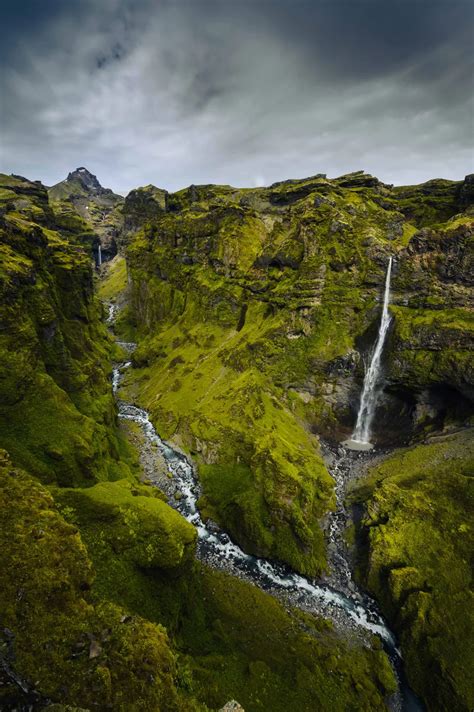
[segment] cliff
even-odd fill
[[[16,462],[44,481],[68,485],[116,478],[129,472],[125,445],[115,426],[115,407],[109,383],[111,346],[101,320],[101,307],[94,295],[90,260],[83,246],[84,223],[75,229],[64,230],[48,202],[47,192],[42,186],[23,179],[1,176],[1,242],[2,260],[1,283],[0,386],[2,395],[0,446],[8,450]]]
[[[323,709],[346,710],[356,701],[363,709],[379,711],[396,685],[388,661],[379,644],[342,637],[327,621],[288,608],[248,583],[209,569],[194,561],[196,530],[165,502],[159,490],[142,482],[136,456],[124,436],[135,433],[119,426],[110,382],[111,359],[121,357],[105,330],[103,309],[94,294],[94,280],[89,248],[95,234],[76,212],[67,213],[40,185],[19,177],[0,176],[1,333],[0,340],[0,554],[2,581],[0,593],[0,707],[4,709],[99,710],[173,712],[208,712],[235,697],[249,710]],[[102,290],[114,294],[127,280],[121,265]],[[313,439],[298,432],[303,460],[311,457],[321,469],[320,458],[309,451]],[[282,415],[290,434],[295,429],[287,414]],[[331,480],[322,469],[321,474],[330,493]],[[295,482],[302,481],[294,466]],[[277,536],[284,542],[283,525]],[[238,482],[239,464],[233,469]]]
[[[474,651],[471,643],[474,633],[474,598],[472,590],[470,561],[474,547],[472,531],[472,475],[474,471],[474,440],[471,430],[462,430],[456,433],[432,436],[425,442],[394,453],[372,468],[367,479],[353,496],[356,501],[364,503],[363,512],[358,529],[359,570],[362,581],[381,603],[399,636],[412,686],[432,710],[470,710],[474,702],[474,690],[470,673],[474,663]]]
[[[332,484],[318,451],[318,435],[339,441],[350,434],[358,404],[364,359],[373,342],[378,323],[385,270],[389,254],[395,258],[391,312],[393,319],[385,361],[386,388],[376,418],[378,443],[400,443],[453,420],[464,421],[472,412],[472,238],[473,232],[472,183],[435,180],[421,186],[394,188],[360,172],[329,181],[323,176],[256,189],[235,189],[228,186],[194,186],[169,196],[159,210],[144,216],[144,226],[131,241],[127,251],[131,288],[132,320],[141,339],[136,355],[138,393],[166,437],[176,439],[198,457],[204,494],[201,504],[206,515],[226,524],[232,535],[248,550],[283,560],[305,573],[319,573],[326,564],[319,522],[333,502]]]

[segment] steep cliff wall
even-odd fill
[[[101,308],[93,294],[91,262],[81,244],[81,233],[63,230],[49,205],[46,191],[42,186],[20,179],[3,176],[1,180],[1,236],[2,266],[1,281],[0,388],[2,395],[0,410],[0,445],[9,451],[15,461],[45,481],[55,480],[62,485],[84,483],[102,479],[113,479],[128,474],[127,452],[115,425],[115,409],[109,380],[110,368],[109,359],[111,346],[101,322]]]
[[[350,433],[357,408],[365,356],[372,345],[380,314],[380,298],[388,256],[394,255],[392,327],[385,359],[387,386],[377,417],[379,442],[396,441],[456,418],[463,420],[472,413],[472,299],[470,290],[473,228],[471,182],[430,181],[422,186],[394,189],[361,172],[330,181],[321,175],[303,181],[288,181],[263,189],[235,189],[228,186],[194,186],[169,196],[158,212],[144,216],[144,226],[128,246],[133,318],[142,340],[136,355],[139,393],[165,436],[177,438],[199,458],[204,494],[201,504],[205,514],[222,522],[248,550],[282,559],[310,574],[324,569],[324,546],[318,522],[332,503],[332,483],[318,454],[317,434],[341,439]]]
[[[423,444],[396,452],[372,469],[368,477],[356,494],[356,499],[364,503],[364,511],[359,528],[360,574],[365,584],[378,599],[400,638],[411,685],[427,703],[428,709],[469,711],[474,703],[474,684],[471,672],[474,665],[474,602],[471,565],[474,543],[472,530],[474,451],[473,430],[467,429],[456,433],[433,437]]]

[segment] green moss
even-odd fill
[[[426,308],[390,307],[394,318],[394,329],[391,339],[391,347],[389,355],[389,363],[390,375],[406,385],[424,387],[439,383],[451,385],[464,393],[474,376],[472,361],[472,335],[474,331],[474,320],[472,312],[465,308],[441,308]]]
[[[96,528],[97,535],[109,542],[116,552],[124,555],[141,568],[173,568],[188,562],[193,558],[196,535],[195,528],[170,507],[162,501],[155,489],[150,486],[134,484],[123,481],[101,483],[84,490],[70,490],[58,493],[58,497],[69,506],[78,510],[78,518]]]
[[[447,220],[459,211],[458,195],[459,189],[459,183],[454,181],[435,179],[419,185],[395,187],[393,191],[394,196],[402,212],[419,227],[422,227]]]
[[[2,335],[0,339],[1,444],[10,448],[13,459],[48,484],[57,504],[38,481],[4,463],[1,474],[0,554],[6,575],[0,603],[5,625],[13,631],[18,671],[59,703],[119,710],[204,710],[236,697],[247,710],[380,710],[395,683],[386,658],[375,643],[371,649],[341,638],[325,621],[288,609],[256,588],[192,562],[196,533],[152,488],[134,482],[135,459],[118,428],[109,379],[112,347],[101,319],[103,310],[92,295],[92,224],[110,236],[124,220],[124,239],[136,233],[127,252],[131,303],[122,311],[115,332],[140,343],[124,391],[149,409],[160,433],[190,451],[197,462],[202,486],[201,511],[223,525],[246,550],[282,560],[310,576],[325,570],[325,558],[320,519],[334,503],[333,485],[320,456],[316,432],[335,434],[349,411],[357,370],[354,349],[367,341],[379,315],[379,298],[388,254],[398,254],[394,278],[394,320],[386,363],[392,385],[402,384],[411,392],[448,385],[468,394],[471,323],[464,280],[469,252],[469,216],[460,202],[461,184],[441,181],[395,190],[360,172],[331,181],[321,176],[259,189],[235,189],[229,186],[193,186],[172,196],[151,186],[134,193],[123,207],[113,198],[103,225],[100,205],[79,190],[76,199],[58,189],[52,210],[43,186],[0,175]],[[471,446],[461,434],[452,440],[414,449],[385,461],[357,496],[370,502],[354,540],[366,543],[359,569],[398,631],[414,688],[446,710],[473,704],[461,643],[468,627],[468,555],[472,549],[467,511]],[[120,257],[108,266],[99,287],[102,299],[120,301],[128,280],[126,263]],[[340,385],[345,394],[342,407],[332,395]]]
[[[8,449],[16,461],[46,482],[56,481],[64,485],[83,484],[93,481],[129,477],[135,461],[116,426],[115,406],[110,385],[110,343],[100,319],[101,309],[93,294],[91,263],[81,244],[80,233],[64,230],[58,223],[49,205],[46,191],[42,186],[17,179],[8,181],[16,197],[16,205],[5,205],[5,222],[1,225],[0,312],[3,327],[0,336],[0,445]]]
[[[51,496],[38,482],[23,472],[13,468],[3,452],[0,467],[0,552],[2,575],[0,602],[2,624],[9,632],[12,643],[10,663],[19,675],[34,682],[36,689],[54,701],[89,708],[125,710],[182,710],[174,685],[175,661],[165,630],[160,626],[134,616],[126,616],[120,607],[106,602],[94,603],[89,592],[93,579],[93,569],[86,550],[76,529],[65,521],[55,510]]]
[[[117,255],[112,261],[105,264],[106,275],[100,279],[98,291],[98,296],[105,301],[116,301],[119,296],[123,293],[127,286],[127,271],[125,259],[121,256]]]
[[[177,682],[180,693],[216,710],[231,698],[238,699],[247,711],[297,709],[310,712],[316,703],[319,710],[384,709],[384,696],[394,689],[394,679],[385,655],[375,646],[372,651],[355,641],[344,642],[325,621],[296,611],[289,611],[271,597],[248,584],[196,564],[165,569],[140,566],[123,539],[122,515],[116,512],[117,502],[129,501],[133,498],[157,502],[149,487],[125,486],[125,494],[116,492],[123,487],[122,483],[106,484],[84,491],[61,491],[61,511],[79,527],[97,572],[92,591],[95,596],[125,605],[131,614],[142,616],[153,622],[164,623],[179,654],[177,662]]]
[[[220,707],[227,699],[236,698],[248,712],[263,710],[330,710],[384,709],[383,695],[393,689],[393,677],[383,653],[348,646],[333,633],[329,625],[311,616],[294,611],[288,616],[281,604],[254,587],[225,575],[204,569],[195,582],[194,605],[181,625],[178,635],[187,654],[185,658],[192,672],[195,693],[211,707]]]
[[[472,527],[474,444],[470,430],[454,435],[446,436],[392,455],[371,471],[370,476],[358,493],[358,498],[366,501],[366,513],[360,534],[366,537],[366,553],[361,565],[365,582],[371,592],[376,595],[400,636],[407,674],[414,690],[424,698],[430,708],[469,710],[473,706],[474,690],[470,673],[474,663],[471,642],[474,631],[474,624],[470,561],[474,546]]]
[[[220,328],[198,326],[185,335],[178,325],[160,333],[156,347],[174,353],[172,345],[180,339],[180,358],[160,362],[143,372],[138,372],[140,393],[140,397],[159,421],[162,434],[167,437],[176,435],[176,414],[179,418],[179,432],[184,445],[201,454],[205,501],[201,504],[212,508],[212,517],[225,523],[231,534],[251,551],[285,560],[301,571],[311,573],[324,569],[324,546],[317,522],[331,498],[331,481],[318,454],[316,441],[294,418],[291,412],[280,405],[270,381],[254,368],[236,372],[224,362],[229,358],[240,358],[239,347],[245,347],[249,340],[262,337],[263,320],[259,310],[249,311],[242,331],[227,336],[224,355]],[[139,361],[146,353],[142,347],[135,356]],[[234,466],[237,456],[243,465]],[[207,461],[217,459],[215,466]]]

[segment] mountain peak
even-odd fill
[[[102,191],[103,189],[96,176],[91,173],[84,167],[79,167],[74,171],[69,173],[66,180],[69,182],[72,181],[79,181],[86,190],[98,191]]]

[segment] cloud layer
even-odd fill
[[[194,183],[223,183],[255,185],[322,172],[332,176],[362,168],[391,183],[412,183],[440,176],[457,179],[473,171],[472,41],[474,5],[468,0],[144,0],[22,0],[2,0],[4,38],[0,38],[0,126],[1,130],[0,169],[54,184],[79,165],[86,165],[105,185],[122,192],[150,182],[172,190]]]

